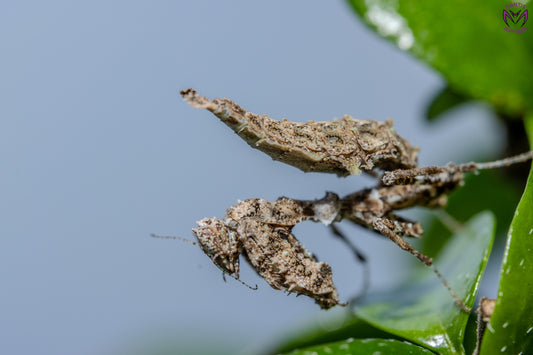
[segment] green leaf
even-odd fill
[[[466,325],[469,315],[458,307],[449,293],[430,269],[420,264],[420,269],[408,280],[395,289],[368,295],[369,303],[357,308],[357,314],[375,327],[424,346],[443,354],[457,354],[464,353],[463,340]],[[496,221],[490,212],[483,212],[471,219],[450,241],[435,260],[435,265],[447,278],[452,288],[468,307],[472,307],[478,288],[492,245]]]
[[[473,354],[477,341],[477,322],[478,316],[476,312],[471,312],[470,316],[469,316],[465,331],[464,341],[463,342],[466,354]]]
[[[300,349],[315,345],[324,344],[344,340],[351,337],[360,339],[373,338],[389,339],[394,338],[400,339],[369,324],[363,320],[347,312],[343,312],[339,315],[336,315],[325,321],[320,322],[320,326],[314,328],[310,328],[300,331],[296,334],[292,334],[273,349],[269,349],[266,353],[268,354],[289,352],[294,349]]]
[[[410,52],[427,63],[441,73],[447,80],[451,86],[467,97],[484,100],[493,104],[499,112],[510,114],[519,114],[533,108],[533,37],[528,31],[521,33],[508,33],[503,18],[503,10],[509,2],[472,0],[423,1],[411,0],[349,0],[349,2],[362,19],[378,33],[394,42],[399,48]]]
[[[355,339],[351,338],[346,340],[302,349],[295,350],[285,354],[290,355],[328,355],[359,354],[363,355],[368,354],[410,354],[414,355],[419,354],[432,354],[432,352],[411,343],[389,339]]]
[[[429,121],[433,121],[441,115],[447,111],[468,101],[469,101],[469,98],[457,92],[448,86],[443,89],[435,95],[426,109],[425,117]]]
[[[496,306],[483,340],[481,354],[491,354],[496,351],[503,354],[531,354],[533,350],[533,224],[533,170],[531,170],[524,193],[517,209],[509,231],[504,259],[500,275],[500,281]],[[533,149],[533,114],[526,119],[526,126],[532,149]]]

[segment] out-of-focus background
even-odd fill
[[[444,85],[439,74],[386,42],[365,27],[344,2],[294,1],[247,2],[185,1],[114,1],[81,2],[61,1],[3,1],[0,5],[0,96],[0,157],[2,165],[0,192],[0,353],[9,354],[227,353],[254,352],[303,324],[319,323],[333,311],[323,312],[309,298],[289,296],[272,289],[247,266],[243,266],[241,279],[260,288],[254,292],[231,279],[224,283],[221,273],[199,249],[182,242],[150,239],[150,232],[192,238],[191,229],[201,217],[222,216],[226,208],[240,199],[259,197],[273,200],[280,196],[308,199],[321,198],[328,189],[342,195],[373,184],[365,175],[346,178],[298,171],[250,148],[211,114],[194,109],[181,100],[178,90],[193,87],[206,97],[228,97],[255,113],[297,121],[338,119],[347,113],[355,117],[382,120],[393,116],[398,133],[421,147],[420,164],[439,164],[497,153],[504,144],[498,124],[484,104],[468,104],[453,110],[453,117],[428,126],[422,117],[427,103]],[[309,250],[331,265],[343,301],[360,290],[362,269],[347,249],[330,235],[324,226],[309,222],[295,227],[295,234]],[[413,258],[388,241],[355,226],[342,224],[342,228],[368,256],[374,289],[382,288],[402,276],[402,267]],[[494,281],[482,291],[488,296],[495,292]]]

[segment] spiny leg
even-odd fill
[[[529,151],[524,153],[514,156],[490,162],[480,163],[474,163],[476,166],[475,170],[493,169],[497,168],[506,167],[515,164],[525,162],[529,160],[533,159],[533,151]],[[472,163],[458,165],[459,168],[463,165],[467,166]],[[471,170],[462,170],[465,171],[473,171]]]
[[[334,223],[329,226],[334,235],[344,242],[353,253],[364,268],[363,273],[363,285],[361,291],[359,292],[348,301],[348,304],[355,304],[359,299],[365,295],[369,287],[370,281],[370,272],[366,258],[362,252],[336,227]]]
[[[433,265],[431,258],[421,253],[411,245],[396,234],[390,227],[392,221],[381,218],[377,218],[373,224],[375,229],[390,239],[402,249],[407,251],[416,257],[433,271],[447,289],[458,306],[466,312],[468,313],[472,310],[465,305],[465,304],[451,287],[448,282],[438,270]]]
[[[423,230],[419,222],[412,221],[403,217],[397,215],[392,212],[390,212],[386,215],[388,220],[392,221],[395,227],[393,231],[397,234],[403,237],[411,237],[420,238],[423,233]]]
[[[413,246],[403,239],[396,233],[394,231],[394,221],[389,219],[381,218],[376,218],[373,223],[374,229],[387,237],[402,249],[410,253],[419,259],[423,263],[428,267],[432,266],[432,259],[418,251]]]
[[[441,167],[433,166],[409,169],[401,169],[385,172],[381,181],[385,186],[400,185],[432,184],[447,182],[455,182],[459,185],[463,178],[461,171],[456,168],[459,166],[451,165]],[[463,171],[473,171],[477,169],[472,169]],[[471,165],[475,163],[467,163]]]
[[[490,162],[479,163],[471,162],[457,165],[451,164],[442,167],[432,166],[409,169],[399,169],[391,171],[385,173],[382,179],[382,183],[387,186],[392,185],[423,184],[455,180],[460,178],[460,175],[455,175],[465,172],[471,172],[480,170],[493,169],[510,166],[511,165],[525,162],[529,160],[533,159],[533,151],[529,151],[518,155]]]

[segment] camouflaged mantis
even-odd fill
[[[394,211],[416,206],[435,208],[446,206],[447,194],[463,184],[465,172],[501,167],[529,160],[533,155],[531,151],[517,156],[493,162],[483,163],[449,164],[443,167],[418,167],[417,160],[418,148],[412,146],[394,131],[392,119],[384,122],[355,119],[347,115],[334,121],[298,123],[284,119],[280,121],[248,112],[228,99],[206,99],[191,88],[180,93],[192,107],[210,110],[251,146],[264,152],[274,159],[306,171],[334,173],[340,176],[359,174],[363,171],[379,178],[376,186],[358,191],[342,198],[333,193],[327,193],[323,199],[308,201],[281,198],[272,202],[258,198],[241,201],[229,208],[222,219],[204,217],[193,231],[201,248],[216,266],[226,274],[239,280],[239,261],[241,254],[262,278],[275,289],[310,297],[323,309],[346,304],[340,302],[333,282],[331,266],[324,262],[320,262],[292,235],[292,228],[301,221],[312,220],[329,226],[354,250],[348,240],[336,230],[332,223],[346,220],[361,225],[387,237],[404,250],[410,253],[435,272],[459,307],[466,311],[471,311],[451,288],[437,269],[432,266],[432,259],[416,250],[402,237],[421,237],[423,230],[419,223],[399,217]]]
[[[181,92],[184,99],[193,107],[211,111],[251,146],[264,152],[274,159],[296,167],[306,172],[321,172],[334,173],[340,176],[358,174],[362,171],[371,171],[377,168],[385,170],[416,168],[418,148],[412,146],[394,131],[392,119],[384,122],[368,120],[358,120],[346,115],[341,119],[331,121],[299,123],[289,121],[285,119],[278,121],[264,115],[260,116],[247,111],[228,99],[215,99],[211,101],[201,96],[194,89],[188,89]]]

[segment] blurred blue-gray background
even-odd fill
[[[321,198],[327,189],[343,195],[373,183],[368,177],[354,176],[342,179],[332,175],[306,173],[274,161],[259,151],[252,150],[211,114],[191,108],[179,98],[179,90],[192,87],[207,97],[229,97],[252,112],[296,121],[328,120],[345,115],[382,120],[393,116],[398,133],[421,147],[420,164],[440,164],[481,153],[498,152],[503,142],[491,112],[481,104],[469,104],[449,113],[454,116],[430,126],[423,119],[425,105],[444,84],[438,74],[369,31],[342,1],[230,1],[5,1],[0,3],[0,154],[2,166],[0,192],[0,354],[106,354],[157,353],[169,349],[184,354],[211,348],[219,352],[254,352],[294,329],[322,321],[330,312],[321,311],[311,300],[273,290],[246,265],[241,276],[247,283],[260,285],[254,292],[230,279],[225,284],[219,271],[199,249],[185,243],[148,238],[150,233],[189,237],[196,221],[207,216],[222,216],[226,208],[240,199],[255,197],[274,199],[282,195],[303,199]],[[330,236],[325,227],[310,222],[297,226],[294,232],[310,250],[332,265],[342,300],[359,291],[362,268],[344,246]],[[388,241],[355,226],[341,226],[369,258],[373,289],[384,287],[402,275],[402,267],[413,258]]]

